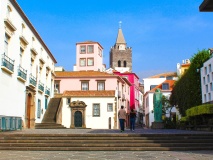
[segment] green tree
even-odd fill
[[[197,106],[202,104],[201,85],[200,73],[200,69],[203,65],[204,62],[210,58],[210,54],[208,50],[201,50],[203,51],[198,51],[198,53],[196,54],[190,59],[191,63],[189,68],[184,75],[180,77],[178,81],[176,82],[171,95],[170,100],[171,105],[176,106],[178,106],[180,114],[184,117],[186,113],[185,112],[186,110],[192,107]]]
[[[172,108],[175,107],[170,104],[170,98],[164,95],[162,97],[162,106],[163,114],[166,114],[166,111],[169,111],[169,118],[171,121],[171,114]]]

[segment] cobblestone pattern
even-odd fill
[[[122,160],[175,160],[211,160],[213,159],[213,155],[212,151],[187,151],[183,152],[171,151],[167,151],[163,152],[159,151],[135,151],[137,152],[125,151],[120,152],[114,151],[81,151],[83,152],[77,151],[79,152],[73,151],[0,151],[0,160]]]

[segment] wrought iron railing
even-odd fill
[[[45,93],[45,94],[50,96],[50,89],[47,87],[46,86]]]
[[[31,86],[32,84],[35,88],[36,84],[36,79],[31,73],[29,79]]]
[[[13,72],[14,72],[14,60],[13,60],[4,54],[2,56],[2,66],[6,67],[8,69]]]
[[[18,68],[18,76],[24,79],[25,81],[27,78],[27,70],[26,70],[19,65]]]
[[[38,88],[40,91],[44,92],[44,84],[39,81]]]

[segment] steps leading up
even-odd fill
[[[179,134],[175,135],[165,134],[153,134],[149,135],[139,134],[121,134],[117,133],[111,134],[6,134],[2,133],[0,139],[0,150],[20,150],[43,151],[169,151],[173,150],[177,151],[194,150],[213,150],[213,135],[203,134],[196,135],[188,134]]]
[[[35,125],[35,129],[66,129],[66,127],[64,127],[64,126],[60,124],[56,124],[56,116],[58,108],[60,104],[61,98],[51,98],[49,103],[48,106],[48,107],[45,113],[41,123],[36,123]]]

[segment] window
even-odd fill
[[[93,104],[93,117],[100,117],[100,104]]]
[[[207,74],[207,67],[205,67],[205,74]]]
[[[210,90],[213,91],[213,86],[211,82],[210,85]]]
[[[208,85],[206,85],[206,93],[208,93]]]
[[[146,97],[146,102],[145,100],[146,108],[149,106],[149,97]]]
[[[174,78],[171,76],[167,76],[166,79],[168,80],[172,80]]]
[[[211,93],[208,94],[209,100],[210,102],[211,100]]]
[[[20,49],[20,64],[22,67],[22,59],[24,51],[21,47]]]
[[[85,81],[81,83],[81,90],[89,90],[89,82],[87,81]]]
[[[41,119],[40,118],[41,116],[41,101],[42,100],[38,99],[37,112],[37,118]]]
[[[211,72],[212,71],[211,66],[211,64],[209,64],[209,72]]]
[[[101,58],[102,56],[102,50],[100,48],[98,49],[99,53],[98,53]]]
[[[211,76],[207,75],[208,84],[210,81],[210,77]]]
[[[86,52],[86,46],[84,45],[85,46],[80,46],[80,52],[81,54],[85,54]]]
[[[169,90],[169,84],[167,83],[163,83],[162,86],[162,90]]]
[[[94,46],[92,45],[88,45],[87,48],[88,52],[87,50],[87,53],[94,53]]]
[[[48,105],[48,99],[49,98],[45,97],[45,109],[47,109]]]
[[[6,34],[5,35],[5,39],[4,40],[5,44],[4,45],[4,49],[5,55],[8,55],[8,45],[10,37]]]
[[[150,87],[150,91],[151,90],[157,86],[158,85],[151,85]]]
[[[205,77],[203,77],[203,84],[205,84]]]
[[[105,82],[103,81],[98,81],[97,84],[97,90],[105,90]]]
[[[56,93],[60,93],[60,87],[59,82],[55,82],[55,91]]]
[[[86,58],[81,58],[80,61],[80,66],[86,66]]]
[[[121,61],[119,59],[118,63],[118,67],[121,67]]]
[[[89,66],[93,66],[94,64],[94,58],[88,58],[87,61],[87,65]]]
[[[69,105],[70,104],[70,100],[72,99],[68,98],[67,97],[66,104]]]
[[[124,67],[128,66],[127,65],[126,61],[124,61]]]
[[[107,106],[107,111],[109,112],[113,112],[113,104],[112,103],[108,103]]]

